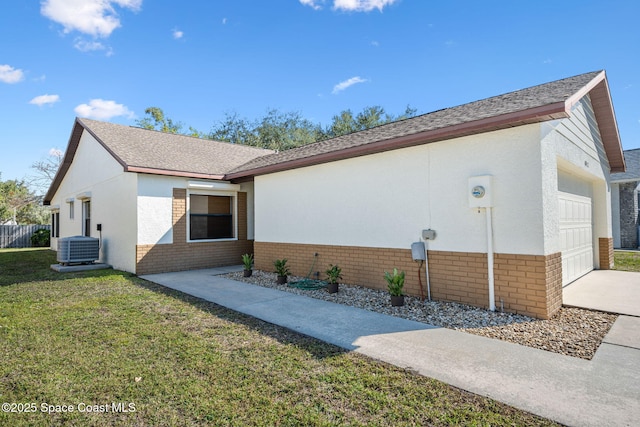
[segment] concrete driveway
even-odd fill
[[[590,309],[632,316],[640,317],[640,273],[611,270],[595,270],[570,284],[563,289],[563,305]]]

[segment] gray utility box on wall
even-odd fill
[[[100,242],[97,238],[82,236],[75,236],[58,239],[57,261],[62,264],[87,263],[91,263],[95,261],[99,258]]]

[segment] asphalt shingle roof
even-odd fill
[[[274,151],[241,145],[161,132],[87,119],[77,119],[81,124],[91,133],[127,168],[145,168],[157,170],[210,175],[223,175],[233,169],[257,157],[272,153]]]
[[[640,148],[636,149],[626,150],[623,152],[627,169],[627,171],[622,173],[615,173],[611,174],[611,181],[614,182],[636,180],[640,181]]]
[[[347,149],[372,143],[435,130],[448,128],[462,124],[564,102],[595,78],[602,71],[596,71],[504,94],[450,108],[443,109],[412,118],[380,126],[370,129],[314,143],[301,147],[253,159],[230,173],[241,173],[269,166]]]

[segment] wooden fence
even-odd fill
[[[31,241],[31,237],[36,230],[43,229],[50,230],[50,225],[0,225],[0,248],[27,248],[32,247]]]

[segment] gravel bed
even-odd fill
[[[583,309],[562,307],[552,319],[541,320],[517,314],[494,312],[457,303],[429,301],[422,302],[419,298],[406,296],[404,307],[391,307],[388,292],[359,286],[340,284],[339,293],[329,294],[325,289],[307,290],[277,284],[275,274],[254,270],[252,277],[244,278],[242,272],[226,274],[225,277],[248,283],[351,306],[491,338],[499,339],[522,345],[589,360],[593,357],[602,340],[617,318],[617,315]],[[290,283],[304,278],[289,276]]]

